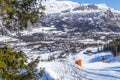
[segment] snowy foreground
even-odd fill
[[[87,55],[82,53],[84,52],[89,49],[89,50],[93,50],[93,52],[97,49],[95,48],[89,48],[81,52],[76,55],[69,55],[67,59],[63,62],[56,61],[48,62],[40,62],[37,68],[39,69],[40,67],[44,67],[46,72],[44,76],[39,80],[120,80],[120,62],[118,61],[119,57],[118,59],[114,59],[113,55],[109,52],[105,52],[93,54]],[[84,66],[80,67],[79,66],[75,64],[75,61],[79,59],[82,59],[83,63],[83,65]],[[101,59],[104,55],[105,60],[106,58],[106,63],[102,63],[101,60]]]
[[[98,48],[94,48],[90,47],[92,48],[88,48],[74,55],[67,55],[67,58],[61,61],[60,62],[57,58],[55,61],[47,62],[40,62],[37,67],[39,69],[40,67],[44,67],[45,69],[45,75],[39,80],[120,80],[120,57],[114,58],[114,57],[111,52],[106,52],[96,53],[97,49]],[[38,56],[42,57],[39,59],[47,59],[50,54],[56,54],[54,53],[58,54],[61,52],[57,51],[59,52],[55,51],[57,52],[42,54],[28,54],[29,60],[30,62],[31,58],[35,59]],[[0,41],[7,41],[9,40],[16,41],[17,39],[6,37],[2,37],[1,36]],[[76,60],[78,60],[81,59],[83,63],[83,65],[84,66],[80,67],[77,65],[75,63]],[[30,49],[24,48],[22,50],[27,53],[29,53]],[[90,54],[84,54],[87,50],[91,50],[93,52]],[[106,60],[106,63],[102,63],[101,60],[103,56]],[[26,45],[25,43],[21,43],[21,45]]]

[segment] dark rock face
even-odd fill
[[[90,5],[86,5],[88,6],[82,5],[73,9],[73,11],[82,10],[91,10],[89,9],[97,10],[99,8],[95,5],[94,4]]]

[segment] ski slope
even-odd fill
[[[57,60],[49,62],[40,62],[37,67],[38,71],[40,68],[40,67],[45,68],[45,72],[44,76],[40,79],[38,80],[120,80],[120,57],[114,57],[111,52],[105,52],[97,53],[97,48],[91,47],[88,48],[74,55],[68,55],[66,59],[67,60],[61,61]],[[38,58],[36,57],[40,56],[40,59],[47,59],[50,54],[59,54],[59,52],[53,52],[55,53],[50,53],[40,54],[27,54],[29,58],[29,62],[33,59]],[[11,40],[16,41],[17,39],[5,36],[0,38],[1,41],[6,41]],[[83,65],[84,66],[80,67],[77,65],[75,63],[76,60],[78,60],[81,59],[83,63]],[[29,53],[29,52],[31,49],[24,48],[23,51],[27,53]],[[101,60],[103,56],[106,60],[106,63],[102,63]],[[84,54],[87,50],[91,50],[92,53],[88,54]],[[23,45],[25,45],[25,43],[20,43]]]
[[[87,50],[92,50],[94,52],[98,49],[96,48],[87,48],[87,49],[81,52],[76,55],[69,55],[67,59],[63,62],[56,61],[48,62],[40,62],[37,68],[39,69],[40,67],[44,67],[45,69],[45,75],[39,80],[48,80],[46,79],[51,80],[120,80],[120,62],[115,59],[114,58],[114,57],[111,52],[104,52],[93,54],[88,55],[84,54],[83,53]],[[82,59],[83,63],[83,65],[84,66],[80,67],[79,66],[75,64],[75,60],[79,60],[77,59]],[[106,63],[102,63],[101,60],[101,59],[104,55],[105,60],[106,58]]]

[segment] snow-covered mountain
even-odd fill
[[[78,3],[73,2],[69,1],[63,1],[49,0],[45,0],[47,1],[43,2],[44,7],[45,5],[46,11],[44,12],[49,13],[61,13],[62,11],[71,10],[75,8],[76,7],[80,6],[80,4]]]
[[[47,0],[43,2],[43,4],[46,8],[46,13],[60,13],[65,11],[69,11],[73,12],[77,10],[77,11],[81,11],[88,10],[90,12],[91,10],[95,10],[93,11],[98,10],[96,11],[101,10],[105,10],[110,8],[105,4],[81,4],[76,2],[68,1],[63,0],[65,1],[51,0]]]
[[[95,31],[104,32],[119,32],[120,30],[120,11],[116,10],[112,8],[111,8],[105,4],[82,4],[75,2],[69,1],[47,0],[43,2],[43,4],[46,8],[45,12],[46,14],[43,19],[43,21],[42,25],[45,26],[55,26],[58,30],[69,31],[80,31],[85,32],[83,31],[92,32],[97,32]]]

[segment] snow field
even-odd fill
[[[109,60],[109,58],[113,58],[113,56],[111,52],[104,52],[96,54],[88,55],[82,53],[89,49],[93,50],[93,52],[97,50],[97,48],[87,48],[87,49],[74,56],[73,55],[69,55],[65,62],[51,61],[53,62],[40,62],[37,68],[42,67],[44,67],[46,72],[46,77],[50,80],[120,80],[120,63],[118,62],[111,63],[111,62],[102,63],[100,59],[104,56],[107,59],[105,60]],[[80,67],[79,66],[75,64],[75,60],[79,60],[77,59],[82,59],[83,63],[83,65],[84,66]],[[46,80],[45,75],[44,77],[39,80]],[[96,58],[98,59],[93,59]]]

